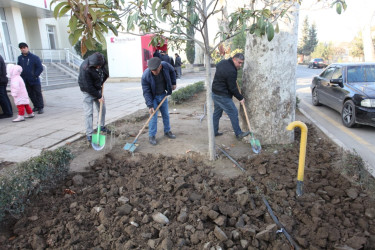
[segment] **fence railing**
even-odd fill
[[[65,49],[59,49],[55,50],[47,49],[38,49],[30,50],[30,52],[36,55],[41,59],[43,66],[44,69],[43,76],[41,76],[41,80],[45,78],[45,80],[48,87],[48,67],[43,63],[53,63],[51,62],[60,63],[66,63],[71,67],[72,67],[77,70],[78,70],[83,61],[80,57],[74,54],[68,49],[67,48]],[[20,55],[20,49],[12,45],[9,46],[12,55],[11,56],[12,62],[16,64],[17,62],[18,55]]]

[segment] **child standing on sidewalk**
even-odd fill
[[[12,121],[14,122],[18,122],[26,120],[23,118],[32,118],[35,116],[29,104],[29,100],[27,91],[23,80],[20,75],[22,71],[22,67],[18,65],[9,65],[8,68],[8,75],[11,79],[11,94],[13,98],[18,110],[18,114],[17,118]],[[25,117],[25,108],[26,110],[27,115]]]

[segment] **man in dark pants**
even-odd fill
[[[23,70],[20,76],[23,78],[29,96],[34,106],[33,110],[34,112],[38,111],[38,114],[44,114],[44,104],[42,95],[40,78],[39,77],[43,70],[43,66],[39,57],[29,52],[29,49],[27,44],[22,41],[19,45],[22,54],[18,58],[17,64],[21,66]]]
[[[0,119],[5,118],[9,118],[13,116],[12,106],[8,96],[6,88],[7,86],[8,81],[5,63],[3,58],[0,54],[0,105],[2,109],[3,113],[3,114],[0,115]]]
[[[171,95],[172,91],[176,89],[176,77],[174,69],[169,63],[163,62],[157,57],[152,57],[148,62],[148,68],[144,72],[142,78],[142,85],[143,95],[150,114],[151,115],[166,95]],[[164,127],[164,132],[165,136],[171,139],[175,139],[176,137],[170,130],[169,114],[168,107],[168,102],[166,99],[160,108],[160,110],[162,115]],[[152,118],[149,124],[149,141],[151,145],[156,145],[157,121],[158,116],[157,112]]]
[[[215,136],[219,136],[223,134],[218,131],[219,125],[219,120],[221,117],[224,110],[229,117],[234,131],[237,139],[241,140],[245,136],[249,135],[249,132],[243,132],[239,126],[238,111],[232,99],[234,95],[240,102],[242,105],[244,102],[244,98],[239,92],[236,81],[237,81],[237,70],[243,65],[244,59],[244,55],[240,53],[234,55],[234,57],[226,60],[223,60],[216,65],[216,70],[212,86],[212,96],[214,103],[213,123]]]
[[[181,63],[181,58],[176,52],[175,55],[175,69],[177,77],[177,79],[180,79],[182,74],[181,71],[182,61]]]

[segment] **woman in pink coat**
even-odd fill
[[[23,80],[20,75],[22,71],[22,67],[18,65],[9,65],[8,70],[8,75],[11,79],[11,94],[13,97],[15,104],[16,105],[18,110],[18,114],[17,118],[12,121],[14,122],[18,122],[26,120],[23,118],[32,118],[35,116],[29,104],[29,99],[25,84]],[[26,109],[27,114],[25,117],[25,110]]]

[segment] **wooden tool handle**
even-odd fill
[[[151,119],[154,115],[159,109],[160,107],[166,99],[167,98],[167,94],[162,100],[154,111],[150,116],[144,125],[139,132],[134,141],[136,141],[145,128],[148,124]]]
[[[248,116],[247,113],[246,107],[244,103],[241,103],[243,107],[245,116],[249,130],[250,132],[251,130],[251,129]],[[240,95],[241,94],[241,90],[240,89],[237,81],[236,80],[237,87],[239,91]]]

